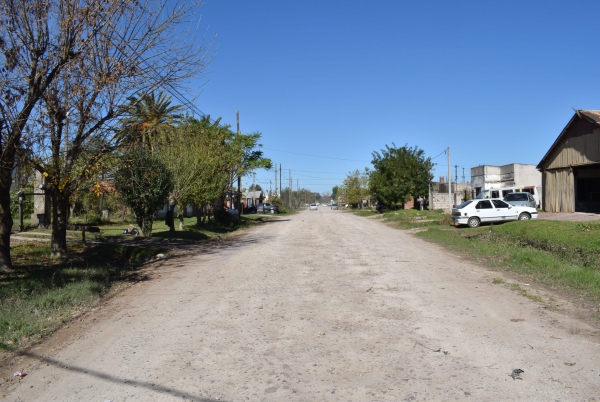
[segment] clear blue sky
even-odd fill
[[[235,112],[239,109],[241,132],[261,132],[265,155],[283,167],[285,178],[291,168],[294,183],[321,193],[341,183],[347,172],[370,166],[371,154],[389,144],[417,146],[433,157],[451,147],[451,165],[459,165],[459,181],[464,167],[468,182],[471,167],[481,164],[538,163],[573,114],[573,109],[600,109],[600,54],[596,54],[600,2],[586,1],[281,1],[207,0],[201,9],[202,29],[215,38],[216,57],[210,67],[196,104],[200,110],[235,127]],[[446,154],[436,157],[435,180],[447,174]],[[267,190],[274,172],[257,171],[256,180]],[[246,187],[253,181],[247,177],[243,182]]]

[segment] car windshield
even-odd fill
[[[528,201],[528,197],[527,194],[521,193],[508,193],[504,199],[506,201]]]
[[[466,201],[456,207],[458,209],[462,209],[467,206],[473,202],[472,200],[468,200],[470,201]]]

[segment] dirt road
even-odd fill
[[[551,309],[491,280],[502,277],[402,231],[395,230],[375,220],[323,208],[318,211],[306,211],[251,230],[234,243],[225,242],[187,259],[171,259],[156,267],[152,278],[125,291],[85,317],[68,342],[59,348],[38,347],[26,358],[35,361],[31,373],[10,388],[5,398],[12,401],[321,401],[411,401],[440,400],[591,401],[600,398],[600,339],[598,330],[561,313],[569,304],[556,298]],[[520,379],[509,376],[515,368],[523,370]]]

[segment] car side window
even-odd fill
[[[476,209],[492,209],[492,206],[490,202],[486,200],[484,201],[480,201],[477,205]]]
[[[492,200],[493,203],[496,208],[508,208],[509,206],[508,204],[500,200]]]

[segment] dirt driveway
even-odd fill
[[[327,209],[302,213],[252,229],[235,242],[225,243],[191,257],[167,260],[160,266],[154,266],[151,280],[137,284],[72,324],[70,339],[59,347],[51,343],[35,348],[19,363],[31,373],[4,392],[9,401],[348,401],[500,400],[521,401],[593,401],[600,397],[600,339],[598,329],[562,314],[569,304],[553,298],[552,305],[535,302],[492,280],[501,276],[381,222]],[[516,368],[524,371],[519,378],[509,376]],[[3,371],[20,369],[17,365]]]
[[[590,213],[577,212],[573,213],[561,213],[543,212],[538,213],[538,219],[555,220],[564,221],[581,222],[596,221],[600,220],[600,214]]]

